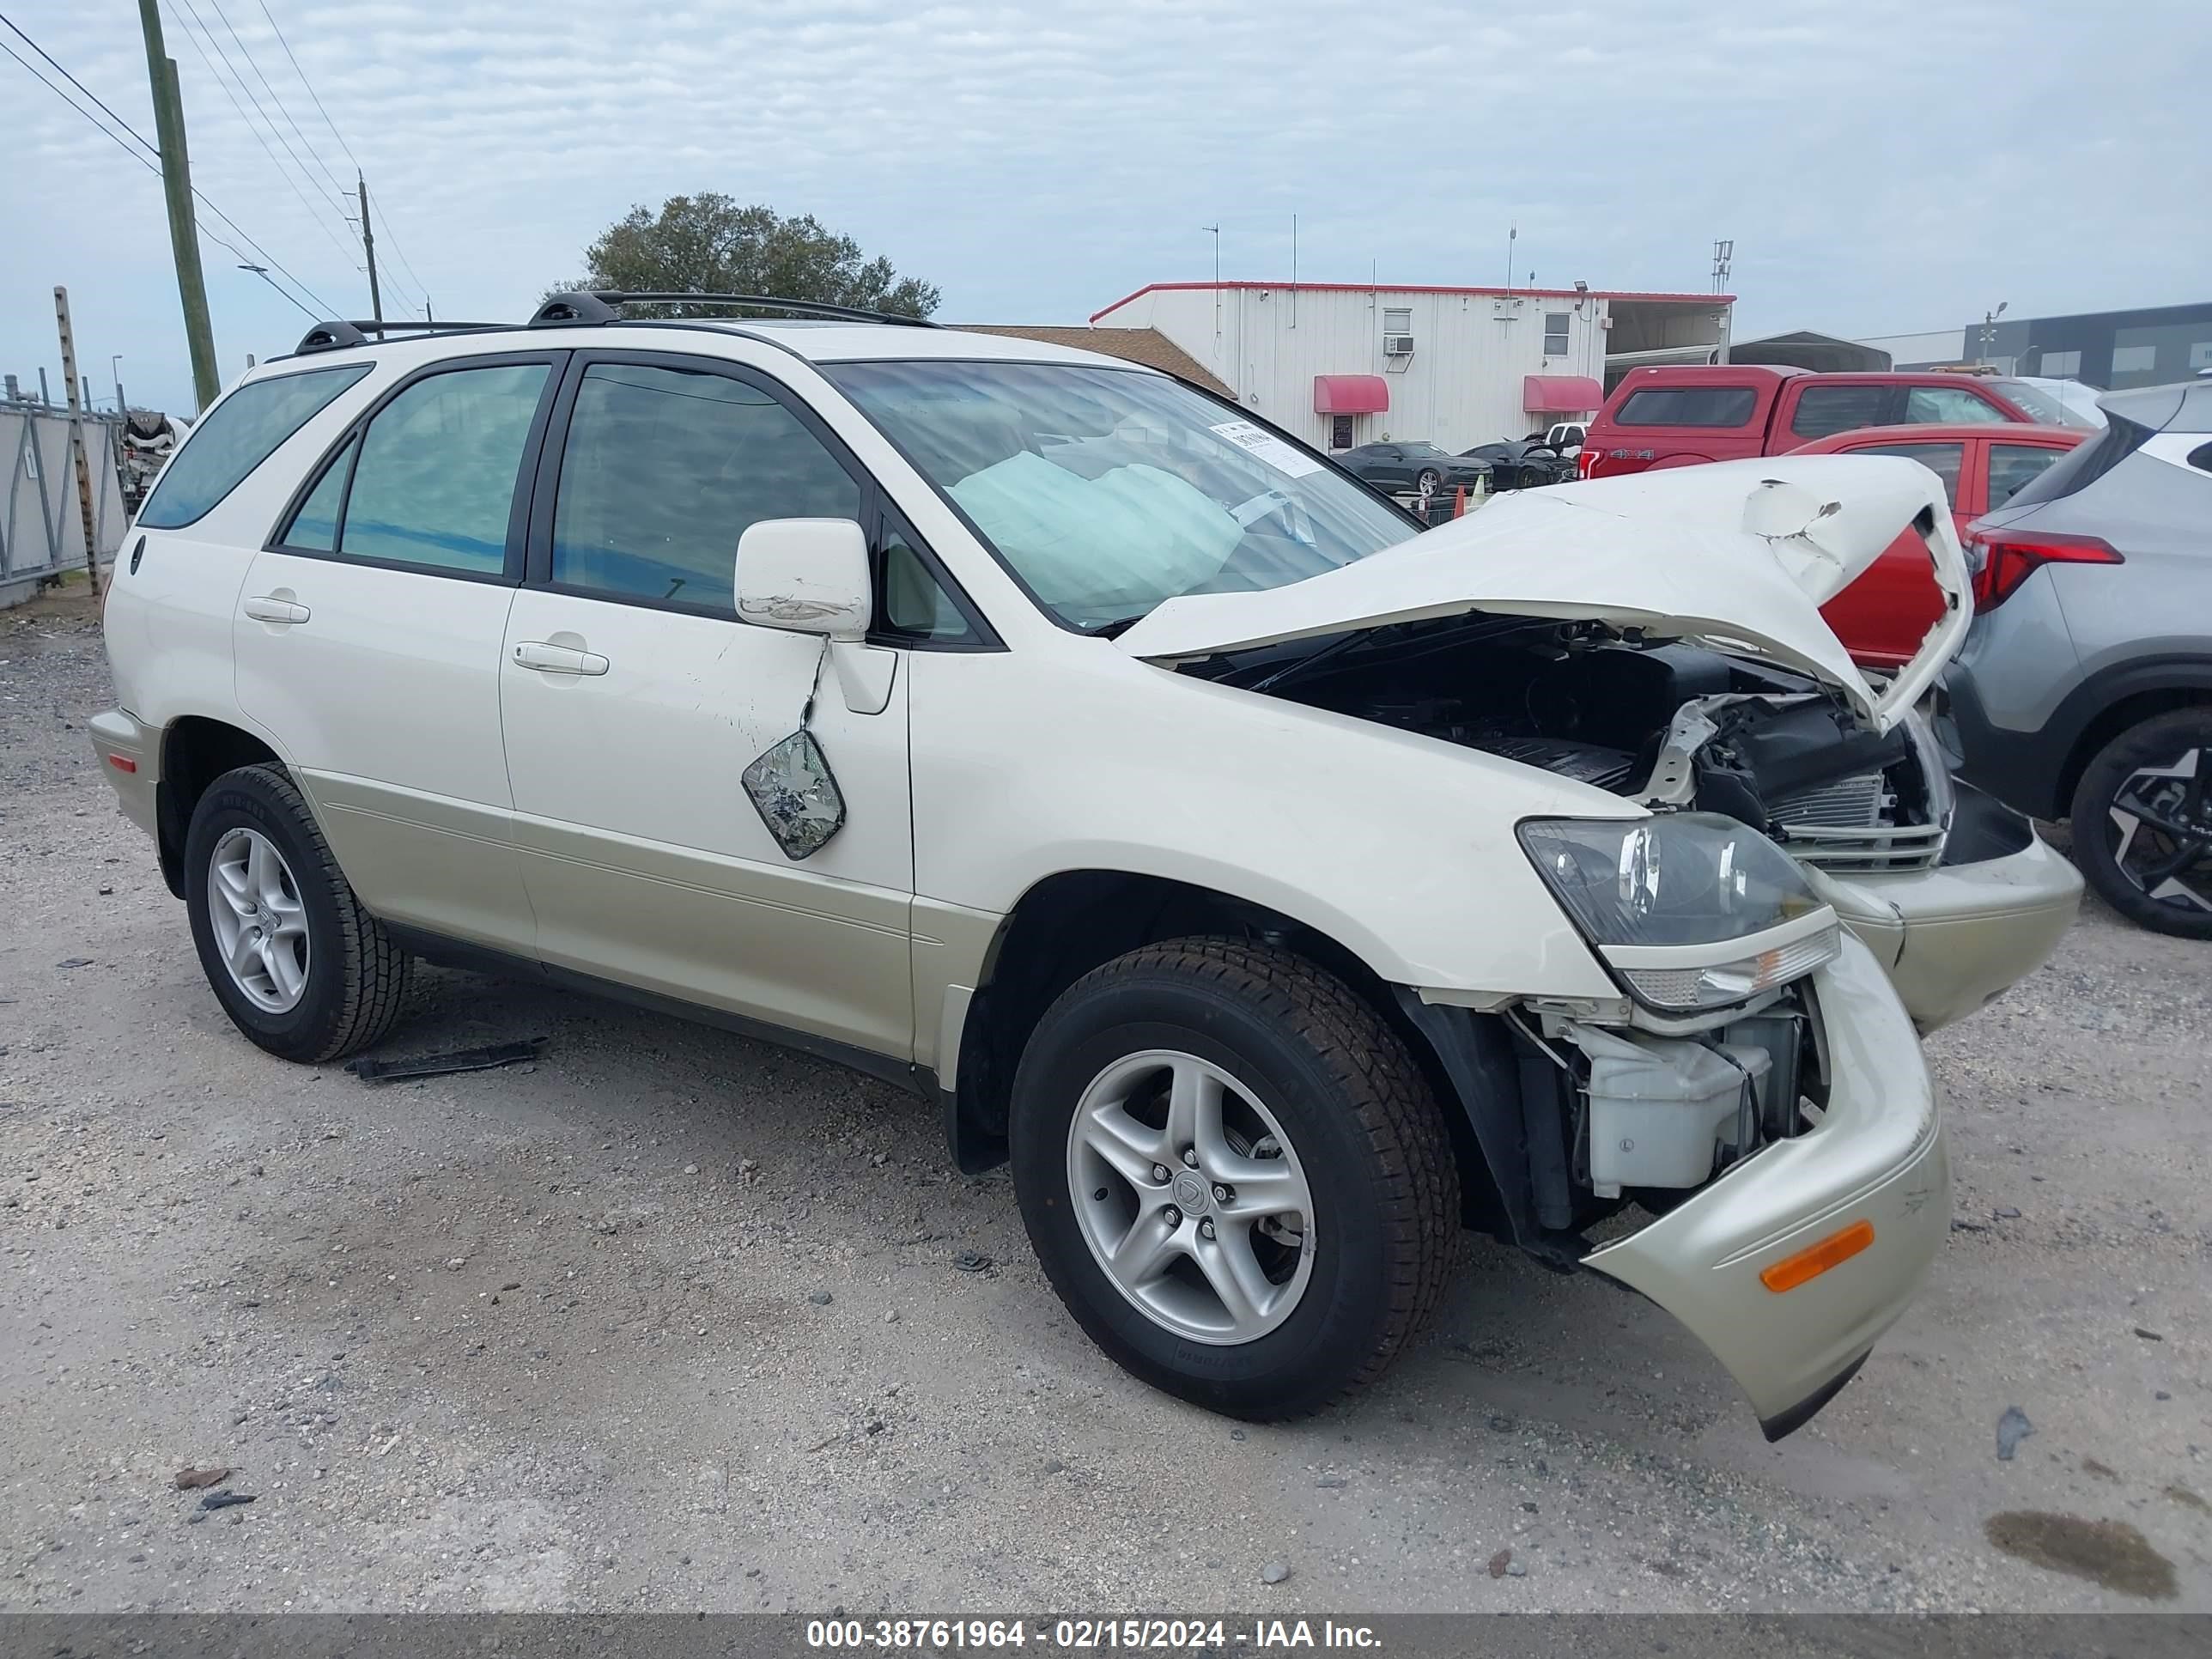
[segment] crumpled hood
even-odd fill
[[[1869,726],[1886,731],[1928,687],[1960,644],[1971,616],[1966,571],[1941,479],[1919,463],[1893,457],[1822,455],[1753,459],[1553,486],[1498,497],[1468,516],[1348,566],[1269,591],[1191,594],[1166,600],[1116,638],[1123,651],[1150,660],[1191,659],[1220,651],[1473,611],[1591,622],[1659,637],[1696,637],[1750,652],[1814,676],[1838,690]],[[1862,674],[1818,611],[1917,520],[1948,606],[1913,660],[1878,690]]]

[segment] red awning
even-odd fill
[[[1315,412],[1325,414],[1351,415],[1387,412],[1389,408],[1388,382],[1380,375],[1317,375],[1314,381]]]
[[[1598,380],[1583,376],[1530,375],[1524,377],[1523,410],[1528,413],[1577,413],[1598,410],[1606,401],[1604,390]]]

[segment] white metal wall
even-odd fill
[[[82,514],[69,440],[69,417],[62,411],[19,403],[0,405],[0,466],[6,469],[6,485],[0,492],[0,608],[19,602],[35,590],[40,580],[58,571],[82,568],[84,558]],[[103,558],[117,550],[128,525],[115,463],[118,421],[88,416],[83,432],[94,483],[96,545]]]
[[[1279,289],[1159,289],[1144,294],[1097,319],[1101,325],[1156,327],[1234,389],[1246,406],[1322,448],[1328,446],[1331,419],[1313,410],[1315,378],[1325,374],[1384,374],[1390,390],[1389,412],[1356,419],[1354,442],[1394,438],[1431,441],[1455,453],[1496,439],[1518,437],[1565,415],[1534,416],[1522,410],[1524,377],[1535,374],[1602,377],[1607,301],[1595,295],[1578,301],[1376,289],[1297,290]],[[1416,349],[1409,358],[1386,358],[1382,353],[1383,313],[1408,309]],[[1563,357],[1544,356],[1544,318],[1548,312],[1569,317],[1568,350]]]

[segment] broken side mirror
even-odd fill
[[[865,640],[872,616],[872,584],[866,537],[860,525],[852,520],[793,518],[759,521],[742,532],[736,556],[734,588],[737,614],[742,622],[850,642]]]

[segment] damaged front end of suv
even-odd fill
[[[1576,486],[1513,500],[1355,566],[1269,593],[1194,595],[1164,605],[1121,639],[1123,649],[1223,684],[1498,757],[1620,798],[1628,816],[1522,818],[1518,845],[1620,994],[1567,998],[1401,988],[1402,1007],[1449,1072],[1495,1187],[1489,1226],[1556,1267],[1589,1267],[1645,1292],[1691,1328],[1747,1390],[1770,1437],[1794,1430],[1844,1385],[1923,1277],[1948,1223],[1947,1155],[1917,1036],[1974,1009],[2041,963],[2075,915],[2080,880],[2019,818],[1957,785],[1916,703],[1957,646],[1969,616],[1963,564],[1937,479],[1911,463],[1764,461]],[[1913,662],[1877,685],[1856,668],[1817,611],[1910,524],[1919,528],[1950,606]]]

